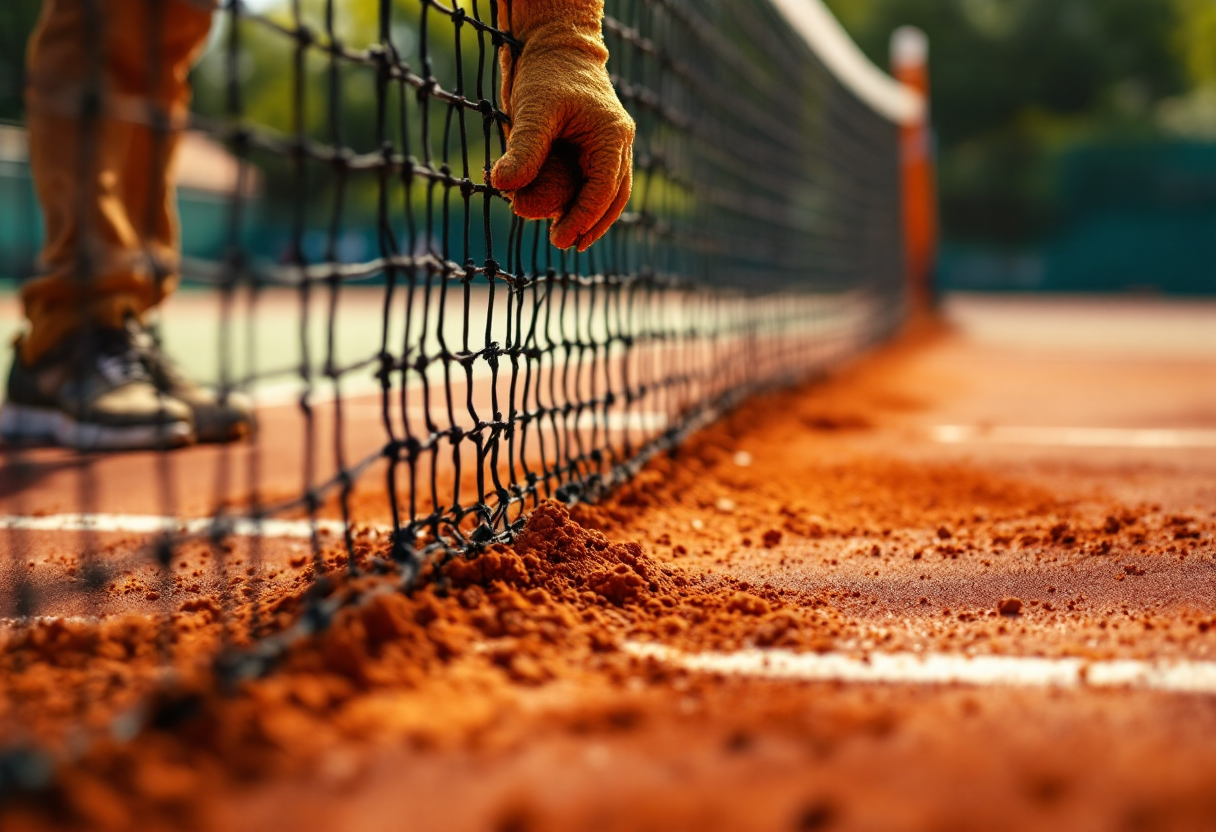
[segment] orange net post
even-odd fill
[[[924,32],[916,27],[904,26],[893,32],[891,47],[892,74],[899,81],[921,94],[925,102],[922,118],[902,124],[900,145],[904,231],[911,303],[915,312],[931,311],[937,305],[934,279],[938,250],[938,230],[935,162],[928,105],[929,95],[928,40]]]

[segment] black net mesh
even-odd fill
[[[231,678],[268,672],[284,644],[325,626],[334,609],[359,593],[332,593],[326,576],[375,572],[408,588],[438,559],[473,556],[488,543],[508,539],[540,499],[591,500],[745,396],[814,375],[894,331],[906,311],[899,206],[898,130],[841,84],[766,0],[608,0],[604,25],[613,85],[637,124],[634,197],[614,229],[582,255],[549,246],[546,224],[516,219],[486,173],[505,148],[498,52],[514,45],[491,0],[298,0],[254,7],[228,0],[213,23],[212,46],[195,71],[195,108],[188,125],[224,163],[221,186],[182,208],[187,240],[181,316],[165,313],[164,341],[201,351],[222,394],[253,396],[260,426],[244,443],[160,453],[109,455],[6,445],[1,483],[9,552],[0,604],[6,632],[7,691],[2,720],[13,726],[22,714],[22,639],[51,616],[96,621],[115,613],[125,586],[134,610],[163,626],[156,648],[166,669],[175,667],[178,613],[201,591],[213,593],[226,627],[206,653]],[[74,164],[87,173],[106,123],[127,121],[149,131],[152,168],[182,125],[180,116],[147,100],[113,95],[99,70],[76,99],[83,137]],[[280,572],[307,559],[313,590],[288,614],[260,603]],[[143,7],[154,34],[169,25],[157,1],[123,0]],[[81,245],[78,279],[97,279],[96,251]],[[84,687],[64,693],[65,730],[74,729],[72,698],[92,695]],[[156,84],[161,37],[148,43],[149,84]],[[107,25],[106,2],[84,3],[98,28]],[[127,680],[143,690],[163,683],[164,673]],[[170,272],[151,245],[141,247],[150,267]]]

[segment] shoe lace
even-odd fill
[[[149,381],[149,375],[144,365],[140,351],[125,331],[101,330],[96,333],[91,344],[96,356],[94,365],[98,373],[110,384],[115,386],[136,381]]]
[[[185,379],[184,375],[176,364],[162,349],[158,338],[153,331],[133,319],[128,319],[125,328],[132,347],[136,352],[143,366],[157,384],[171,387],[184,383]]]

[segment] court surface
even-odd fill
[[[412,829],[1197,829],[1216,819],[1216,525],[1216,305],[1209,301],[1003,297],[950,298],[944,327],[926,327],[808,387],[755,400],[695,437],[674,461],[660,459],[600,507],[544,510],[551,525],[514,547],[528,574],[511,572],[510,552],[471,573],[453,572],[450,593],[409,607],[427,649],[364,646],[382,620],[355,616],[266,682],[208,712],[222,738],[156,734],[82,766],[81,780],[113,790],[113,816],[226,828],[379,829],[407,818]],[[565,595],[557,575],[581,559],[615,559],[651,581]],[[112,516],[155,514],[154,495],[137,488],[135,475],[104,498]],[[22,536],[33,552],[62,553],[69,531],[30,528]],[[289,591],[297,540],[286,526],[266,550],[284,547],[283,580],[265,592]],[[149,760],[147,780],[113,784],[89,776]],[[30,518],[55,514],[52,487],[27,491]],[[590,529],[641,547],[601,549]],[[110,593],[115,612],[140,605]]]
[[[403,812],[420,813],[419,828],[804,829],[1204,828],[1216,814],[1216,755],[1208,739],[1216,721],[1216,387],[1216,307],[1209,302],[965,297],[947,303],[948,332],[920,337],[852,366],[824,385],[749,405],[695,451],[706,466],[697,476],[645,479],[604,524],[612,537],[640,540],[657,559],[782,604],[825,604],[828,634],[773,651],[765,636],[713,620],[664,631],[635,624],[621,643],[648,664],[607,686],[578,677],[543,686],[505,707],[513,724],[477,732],[471,746],[393,750],[351,779],[309,796],[289,785],[238,804],[242,823],[271,822],[289,795],[311,817],[358,829]],[[1000,615],[997,605],[1012,597],[1022,602],[1017,615]]]

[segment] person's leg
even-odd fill
[[[133,99],[143,90],[164,119],[161,123],[137,124],[128,145],[122,179],[122,198],[126,212],[139,237],[150,266],[150,283],[143,311],[160,302],[177,286],[180,260],[180,231],[175,192],[176,162],[191,95],[188,74],[206,42],[211,23],[211,12],[201,5],[180,0],[161,0],[147,10],[147,55],[143,60],[125,61],[116,77],[123,85],[121,92]],[[132,53],[140,45],[132,41],[128,46]]]
[[[189,103],[188,71],[206,39],[212,14],[205,7],[181,0],[46,0],[41,19],[28,47],[30,163],[45,220],[46,239],[41,258],[43,274],[22,286],[22,297],[30,326],[21,351],[26,363],[32,363],[67,336],[88,324],[120,329],[128,315],[140,315],[163,298],[176,282],[178,235],[172,176],[172,162]],[[165,118],[159,131],[151,123],[157,111]],[[99,108],[89,113],[89,95],[95,96]]]
[[[177,263],[177,234],[170,167],[178,132],[184,123],[189,94],[186,74],[205,39],[210,20],[210,10],[179,0],[47,0],[28,50],[30,84],[27,96],[32,172],[44,214],[47,237],[41,257],[44,274],[22,286],[22,296],[30,326],[10,374],[4,408],[0,412],[0,435],[13,440],[55,439],[64,444],[97,448],[144,447],[181,444],[194,438],[194,407],[175,398],[154,381],[132,323],[172,287]]]
[[[139,56],[138,46],[152,44],[156,50],[145,57],[121,62],[115,67],[116,86],[131,99],[142,89],[167,118],[160,124],[137,124],[127,146],[122,179],[122,198],[125,211],[137,233],[148,265],[146,291],[139,295],[139,315],[160,302],[177,286],[180,261],[180,234],[174,184],[177,154],[190,100],[188,74],[206,40],[212,17],[205,6],[185,0],[124,0],[128,2],[154,3],[146,15],[147,35],[128,28],[128,41],[121,54]],[[224,397],[191,381],[159,348],[154,338],[138,332],[135,337],[146,367],[159,390],[190,406],[198,441],[228,441],[247,434],[253,427],[252,405],[247,397],[232,393]]]
[[[106,294],[117,296],[133,271],[132,254],[138,251],[138,242],[122,203],[117,183],[132,129],[128,123],[105,117],[100,112],[107,44],[96,34],[108,19],[107,4],[96,0],[45,0],[39,23],[29,42],[27,57],[30,80],[27,96],[31,172],[44,219],[45,240],[40,259],[42,274],[23,285],[22,296],[30,328],[23,341],[22,356],[30,365],[93,317],[97,301]]]

